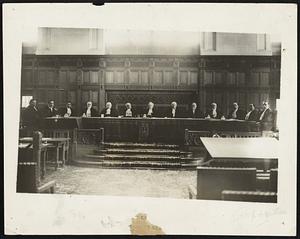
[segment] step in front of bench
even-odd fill
[[[110,142],[105,142],[101,144],[101,145],[106,148],[133,148],[138,149],[136,148],[141,148],[146,149],[144,148],[161,149],[179,149],[179,145],[167,144],[146,143],[140,143],[122,142],[118,142],[114,143]]]
[[[150,155],[138,154],[134,155],[116,154],[106,154],[100,155],[88,154],[84,156],[90,160],[100,161],[103,160],[113,160],[130,161],[160,161],[171,162],[182,161],[186,161],[186,162],[195,160],[195,158],[183,157],[178,156],[162,155]]]
[[[145,169],[195,169],[198,165],[199,164],[191,163],[190,164],[186,163],[172,162],[173,163],[168,162],[164,162],[142,161],[131,161],[127,162],[121,161],[100,161],[94,162],[96,161],[80,160],[75,160],[74,163],[78,166],[88,166],[92,167],[109,168],[130,169],[138,168]]]
[[[131,148],[127,149],[121,148],[110,148],[106,149],[98,149],[94,150],[94,153],[99,155],[106,154],[147,154],[151,155],[155,154],[164,155],[187,155],[192,153],[190,152],[186,152],[178,150],[172,149],[157,149],[143,148],[137,149]]]

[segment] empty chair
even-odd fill
[[[277,202],[277,193],[273,192],[250,191],[241,191],[229,190],[225,190],[223,191],[222,192],[222,200],[235,201],[239,201],[256,202],[275,203]]]
[[[222,200],[222,190],[246,190],[248,191],[255,190],[256,186],[256,168],[229,168],[207,167],[197,167],[197,199],[201,199]]]

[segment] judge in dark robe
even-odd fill
[[[103,115],[105,117],[115,117],[119,115],[117,113],[116,110],[113,109],[112,104],[111,102],[107,102],[105,108],[101,110],[103,111],[100,112],[100,115]]]
[[[154,108],[154,104],[153,102],[149,102],[145,112],[146,117],[154,117],[156,116],[155,112],[156,113]]]
[[[221,119],[223,115],[222,112],[220,112],[217,108],[217,104],[215,103],[211,103],[211,108],[206,112],[205,117],[208,118],[217,119]]]
[[[172,102],[170,106],[171,106],[169,110],[167,112],[166,117],[171,118],[179,118],[180,116],[180,114],[177,107],[177,102],[173,101],[175,102]]]
[[[237,102],[234,102],[233,104],[233,108],[229,113],[227,117],[227,119],[231,119],[244,120],[245,118],[245,112],[239,108],[239,106]]]
[[[131,103],[126,103],[125,106],[125,111],[123,115],[125,117],[133,117],[134,115]]]
[[[249,110],[245,117],[245,120],[250,121],[257,121],[259,116],[259,113],[257,109],[256,109],[254,104],[249,104]]]
[[[194,101],[191,105],[191,107],[188,111],[186,115],[189,118],[204,118],[204,114],[199,110],[196,103]]]
[[[71,101],[70,103],[69,101],[66,105],[66,107],[61,108],[60,111],[60,115],[63,117],[70,117],[75,116],[75,111],[72,107]]]
[[[87,106],[83,111],[82,117],[98,117],[98,113],[96,109],[94,109],[91,101],[89,101],[88,103],[87,101]]]
[[[269,107],[269,103],[265,101],[263,103],[263,108],[261,112],[260,113],[258,120],[261,124],[261,130],[265,130],[268,131],[272,130],[273,126],[273,113],[271,109]]]
[[[49,100],[48,103],[48,104],[44,110],[43,112],[43,116],[46,117],[53,117],[59,115],[59,113],[57,109],[55,107],[54,102],[53,100]]]
[[[39,128],[40,124],[41,115],[37,107],[37,102],[35,99],[31,99],[29,103],[29,106],[24,110],[22,119],[23,121],[24,126],[25,126],[32,129],[33,130],[35,130]]]

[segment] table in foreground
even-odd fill
[[[207,160],[212,160],[212,162],[223,162],[225,167],[227,162],[229,166],[231,162],[249,163],[255,165],[258,167],[262,167],[262,165],[264,169],[274,168],[278,167],[278,153],[279,141],[274,138],[263,138],[265,137],[257,138],[220,138],[200,137],[201,140],[208,153]]]
[[[44,144],[48,144],[49,146],[49,143],[54,145],[56,153],[55,160],[55,168],[56,170],[60,161],[61,161],[63,165],[65,164],[65,153],[64,155],[66,145],[70,138],[42,138],[42,143]],[[21,143],[31,143],[33,142],[33,138],[31,137],[22,137],[24,138],[20,138],[19,141]],[[59,153],[61,148],[61,157]],[[59,159],[61,158],[61,160]]]

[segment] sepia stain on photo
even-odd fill
[[[265,33],[194,32],[177,31],[123,30],[92,28],[68,28],[40,27],[34,43],[23,42],[22,55],[21,90],[17,180],[17,193],[46,193],[92,195],[154,197],[277,203],[279,129],[277,123],[278,106],[280,99],[281,39],[275,35]],[[162,229],[148,222],[145,215],[139,213],[132,221],[131,230],[133,234],[163,234]]]
[[[132,222],[130,226],[130,231],[132,235],[164,235],[165,233],[163,231],[159,226],[151,224],[148,220],[147,217],[147,215],[143,213],[140,213],[136,215],[135,218],[132,218]]]

